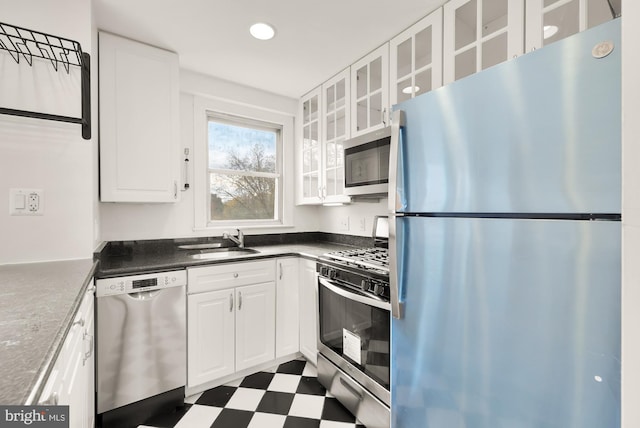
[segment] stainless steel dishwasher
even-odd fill
[[[184,404],[184,389],[186,381],[186,270],[101,279],[96,279],[96,392],[98,420],[101,427],[118,426],[137,426],[150,416],[172,405],[179,406]]]

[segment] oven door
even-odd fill
[[[381,400],[389,405],[390,363],[390,304],[343,287],[323,277],[319,277],[319,351],[328,359]]]

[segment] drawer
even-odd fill
[[[210,266],[193,268],[187,268],[188,282],[187,289],[189,294],[225,289],[241,286],[266,282],[270,282],[275,280],[276,266],[276,259],[263,260],[247,262],[218,264]]]

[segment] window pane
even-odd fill
[[[259,177],[210,173],[210,190],[211,220],[240,220],[275,219],[274,213],[277,178]]]
[[[276,153],[277,131],[253,128],[227,124],[209,120],[209,169],[225,169],[276,173]]]

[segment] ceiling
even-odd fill
[[[348,66],[442,5],[447,0],[399,0],[393,1],[371,0],[193,0],[94,0],[96,19],[100,29],[179,53],[181,68],[198,72],[286,96],[297,98]],[[276,37],[269,41],[255,40],[248,33],[249,26],[256,22],[267,22],[276,27]]]

